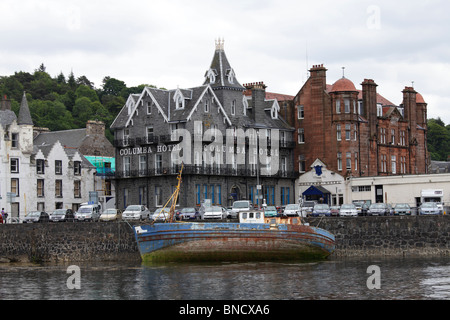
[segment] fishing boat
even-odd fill
[[[182,168],[178,178],[178,186],[164,207],[165,208],[171,200],[172,204],[169,211],[169,217],[164,223],[152,223],[134,226],[134,231],[141,257],[144,262],[199,261],[245,261],[316,260],[323,259],[330,255],[335,249],[335,236],[324,229],[303,224],[300,217],[293,217],[285,218],[275,217],[265,218],[263,212],[256,210],[240,212],[239,217],[239,222],[179,222],[174,220],[175,205],[180,189]]]

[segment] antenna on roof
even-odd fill
[[[345,67],[342,67],[343,73],[342,79],[343,78],[345,78]]]
[[[412,88],[414,88],[414,81],[412,81]]]

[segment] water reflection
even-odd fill
[[[341,259],[312,263],[238,263],[149,265],[118,263],[105,263],[79,264],[81,272],[81,290],[68,290],[67,280],[70,275],[67,271],[68,264],[33,266],[0,265],[0,294],[3,299],[51,299],[56,300],[65,299],[102,300],[115,299],[136,300],[140,299],[211,300],[230,300],[243,299],[247,300],[314,299],[358,299],[362,300],[395,299],[450,299],[450,259],[380,259],[376,260],[352,259]],[[371,265],[379,265],[381,272],[381,290],[368,290],[366,282],[369,276],[366,269]]]

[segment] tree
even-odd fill
[[[122,90],[126,88],[126,84],[123,81],[107,76],[103,79],[103,94],[117,96],[119,96]]]
[[[439,118],[437,119],[429,119],[427,123],[428,129],[427,136],[427,140],[428,150],[430,154],[431,160],[440,161],[446,161],[449,154],[450,156],[450,144],[449,146],[450,138],[450,132],[449,128],[445,126],[444,122]]]

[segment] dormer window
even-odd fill
[[[176,90],[173,100],[174,98],[175,106],[176,110],[183,109],[184,109],[185,105],[185,100],[180,90],[178,88],[177,91]]]
[[[206,78],[210,79],[209,80],[210,84],[212,84],[216,82],[216,74],[214,70],[212,69],[210,69],[207,71]]]
[[[278,113],[280,109],[280,108],[276,100],[275,101],[272,106],[271,111],[271,115],[272,119],[278,119]]]
[[[234,83],[235,74],[233,69],[229,69],[231,70],[228,70],[227,74],[228,80],[229,83],[232,84]]]

